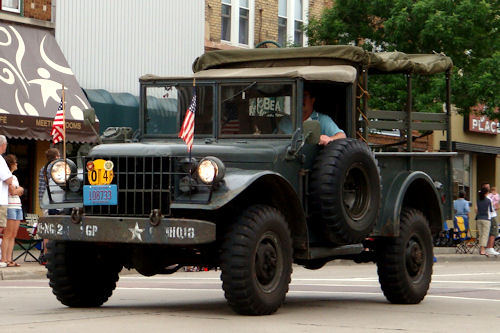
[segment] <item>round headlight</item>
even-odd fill
[[[221,160],[215,157],[210,157],[203,158],[198,165],[197,173],[198,175],[198,179],[202,182],[208,185],[219,182],[224,176],[225,172],[225,168]]]
[[[198,167],[198,174],[199,178],[203,183],[207,184],[211,184],[215,178],[218,172],[218,170],[217,165],[210,160],[206,159],[205,159],[200,162],[200,163]]]
[[[70,160],[65,160],[60,159],[50,163],[49,168],[51,177],[56,184],[61,185],[65,185],[73,171],[76,172],[76,167],[74,163]]]

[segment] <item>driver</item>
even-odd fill
[[[303,122],[309,119],[314,120],[318,120],[320,124],[321,132],[320,140],[319,145],[326,145],[330,142],[339,139],[346,138],[344,131],[338,127],[332,119],[332,118],[327,115],[321,113],[314,110],[314,105],[316,98],[308,89],[304,89],[303,98]],[[284,133],[292,133],[292,125],[291,120],[288,116],[280,121],[279,126],[280,131]]]

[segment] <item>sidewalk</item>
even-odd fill
[[[46,279],[46,275],[47,271],[45,267],[35,262],[23,262],[24,257],[20,257],[17,262],[22,266],[16,267],[0,268],[0,280],[13,280],[36,279]],[[477,253],[471,254],[455,254],[455,248],[451,247],[434,247],[434,253],[438,263],[455,262],[486,261],[495,261],[500,262],[500,257],[490,257],[482,256]],[[133,274],[138,273],[134,270],[128,270],[124,269],[120,274],[121,275]],[[340,260],[333,263],[334,264],[354,264],[350,261]],[[39,252],[34,250],[33,254],[38,258]],[[15,251],[14,258],[22,252],[19,251]]]

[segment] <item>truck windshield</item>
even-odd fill
[[[195,102],[195,136],[213,136],[213,86],[209,85],[197,85],[194,89],[192,84],[186,83],[184,84],[176,84],[161,86],[146,87],[146,96],[145,117],[144,121],[145,127],[144,131],[146,135],[173,135],[177,136],[182,125],[185,115],[193,100],[194,93],[196,93]]]
[[[221,84],[221,111],[220,132],[221,136],[243,135],[249,136],[272,134],[290,134],[294,124],[294,108],[293,83],[253,82],[229,84]],[[281,129],[286,127],[285,132]]]

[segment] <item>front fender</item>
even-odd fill
[[[426,173],[419,171],[410,172],[405,170],[396,176],[384,196],[383,206],[380,219],[377,223],[372,235],[377,236],[399,236],[399,224],[400,214],[403,207],[412,207],[421,210],[430,221],[431,230],[440,230],[444,217],[439,193],[435,186],[433,181]]]
[[[200,204],[201,203],[180,202],[178,203],[174,202],[170,205],[172,209],[190,209],[213,210],[219,209],[231,201],[258,179],[266,175],[273,175],[282,178],[282,176],[276,173],[268,171],[236,169],[227,169],[223,182],[212,194],[211,200],[209,202]]]
[[[290,183],[283,177],[279,174],[271,171],[261,171],[237,169],[227,169],[223,185],[213,192],[210,202],[206,203],[172,203],[171,208],[176,209],[205,210],[216,210],[221,208],[230,203],[235,202],[240,206],[249,206],[255,204],[264,204],[272,206],[281,211],[289,224],[294,242],[294,248],[299,249],[305,249],[307,245],[308,234],[305,215],[301,202],[296,192]]]

